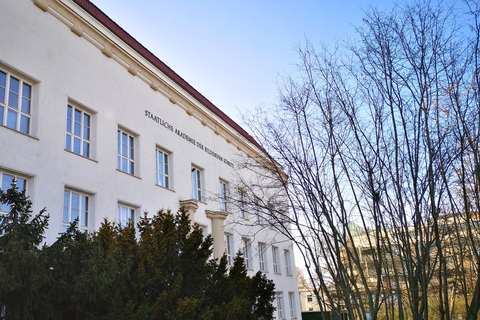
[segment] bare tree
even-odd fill
[[[479,250],[480,196],[480,74],[480,7],[475,1],[469,1],[450,7],[443,3],[418,1],[397,6],[390,12],[380,12],[374,8],[367,12],[354,42],[332,49],[322,46],[317,50],[309,43],[299,49],[300,61],[298,74],[285,79],[281,85],[279,104],[274,108],[260,110],[244,119],[252,133],[265,149],[270,161],[251,158],[244,161],[243,169],[251,171],[250,180],[238,182],[243,190],[248,190],[250,205],[261,207],[262,220],[294,240],[304,260],[320,306],[338,315],[345,312],[349,319],[408,319],[452,319],[461,316],[468,320],[477,318],[480,306]]]

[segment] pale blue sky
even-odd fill
[[[383,10],[393,8],[393,0],[364,0],[360,1],[346,0],[242,0],[177,0],[173,1],[155,0],[90,0],[148,49],[235,121],[240,122],[237,109],[244,110],[262,105],[270,106],[276,102],[278,76],[293,72],[298,59],[294,47],[305,42],[306,38],[315,45],[322,41],[333,46],[337,40],[344,41],[350,36],[354,36],[354,26],[362,23],[363,11],[371,5]]]

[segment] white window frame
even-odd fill
[[[127,226],[129,222],[131,222],[135,223],[135,218],[136,208],[134,207],[120,202],[120,203],[117,204],[117,224],[123,228]]]
[[[285,249],[284,251],[285,267],[285,271],[286,275],[292,275],[291,261],[290,250]]]
[[[277,292],[276,294],[277,306],[277,310],[278,318],[281,319],[285,319],[284,312],[284,307],[283,292]]]
[[[64,197],[62,225],[62,232],[65,232],[72,222],[78,217],[78,221],[77,228],[83,232],[87,232],[89,228],[89,220],[91,220],[92,196],[89,194],[76,190],[68,188],[64,188]],[[76,205],[79,207],[73,207],[75,198],[78,198],[78,202]],[[72,215],[73,210],[77,211],[76,215]]]
[[[253,261],[252,262],[251,247],[251,240],[247,238],[242,238],[242,244],[241,242],[242,248],[243,257],[244,259],[246,268],[248,269],[252,269]]]
[[[225,244],[225,250],[227,261],[227,265],[229,266],[233,266],[233,251],[234,253],[233,244],[233,235],[231,234],[226,233],[224,236]]]
[[[267,248],[265,243],[258,243],[258,247],[259,265],[259,270],[265,272],[267,272]]]
[[[202,188],[203,184],[202,177],[203,170],[198,167],[194,166],[193,165],[191,169],[192,177],[192,198],[196,200],[201,201],[203,200],[202,195]]]
[[[237,198],[239,210],[239,215],[241,218],[248,219],[248,214],[246,210],[245,209],[245,202],[246,194],[244,190],[240,189],[238,189],[237,194]]]
[[[33,84],[17,74],[13,74],[3,68],[0,71],[0,124],[4,126],[23,133],[29,135],[31,134],[32,99],[33,93]],[[11,79],[18,81],[18,89],[11,88],[14,81]],[[2,81],[4,77],[6,81]]]
[[[156,184],[162,187],[169,189],[171,188],[170,173],[171,172],[170,167],[171,157],[169,153],[158,147],[157,147],[155,151],[156,163]]]
[[[220,206],[220,210],[224,211],[228,211],[228,182],[227,182],[224,180],[220,179],[219,182],[219,188]]]
[[[295,293],[293,292],[289,292],[288,295],[290,310],[290,316],[292,319],[297,317],[296,305],[295,298]]]
[[[23,176],[16,174],[10,172],[0,171],[0,190],[1,188],[4,192],[5,191],[11,188],[11,183],[14,179],[16,181],[16,185],[18,189],[18,191],[23,192],[21,191],[26,191],[27,185],[27,181],[28,179],[24,176]],[[0,203],[0,214],[8,214],[10,211],[10,207],[9,205]]]
[[[67,108],[66,121],[67,119],[65,149],[76,154],[89,158],[92,158],[92,126],[93,114],[90,112],[72,103],[68,103]],[[77,112],[80,113],[80,122],[78,122],[76,116]],[[77,140],[79,145],[78,150],[75,146]],[[88,119],[88,124],[86,123],[86,119]],[[79,127],[79,130],[75,129]]]
[[[135,165],[136,167],[135,158],[135,151],[136,137],[129,132],[119,127],[117,130],[117,170],[133,175],[135,175]],[[127,139],[124,142],[124,136]]]
[[[275,246],[272,246],[272,256],[273,268],[273,272],[277,274],[281,274],[280,260],[279,253],[279,248]]]

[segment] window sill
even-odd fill
[[[155,184],[156,187],[157,185],[157,187],[171,192],[175,193],[176,191],[172,189],[158,185],[159,184]]]
[[[118,169],[116,169],[116,171],[121,173],[132,177],[137,179],[142,180],[140,177],[136,176],[131,174]]]
[[[89,160],[93,162],[98,163],[98,161],[88,157],[83,156],[83,155],[76,153],[67,149],[64,149],[66,152],[74,155],[78,156],[87,160]]]
[[[0,124],[0,127],[3,128],[7,129],[11,131],[22,135],[37,141],[39,141],[39,139],[38,138],[33,136],[29,134],[24,133],[15,129],[13,129],[9,127],[2,124]]]

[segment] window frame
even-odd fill
[[[267,248],[265,243],[258,243],[258,247],[259,265],[259,270],[265,272],[269,271],[268,270],[267,265]]]
[[[228,203],[228,182],[222,179],[219,179],[219,191],[220,205],[220,209],[221,211],[225,211],[227,212],[229,208]]]
[[[87,158],[92,159],[93,157],[93,135],[92,137],[93,129],[93,121],[95,113],[88,109],[70,101],[67,104],[66,122],[65,145],[65,150]],[[75,133],[75,126],[77,122],[74,116],[76,111],[79,111],[81,119],[80,126],[80,136]],[[75,151],[75,139],[79,139],[80,147],[79,153]],[[88,117],[89,126],[85,126],[85,116],[89,116]],[[88,138],[85,138],[85,128],[89,129],[88,130]],[[69,118],[69,111],[71,107],[72,113],[71,118]],[[85,154],[85,144],[88,148],[87,154]],[[70,126],[70,132],[69,129],[69,124]]]
[[[90,223],[93,204],[93,197],[92,195],[76,189],[65,187],[64,190],[64,197],[62,215],[62,232],[65,232],[70,225],[76,218],[72,219],[72,215],[73,195],[77,195],[79,200],[78,201],[78,208],[74,208],[78,210],[78,220],[77,229],[83,232],[88,232]],[[84,198],[86,201],[86,210],[84,207]],[[68,192],[68,202],[66,198]]]
[[[233,242],[233,235],[229,233],[225,233],[224,235],[225,247],[225,252],[227,260],[227,265],[229,266],[233,266],[233,262],[234,256],[233,258],[234,253]]]
[[[131,222],[135,224],[135,220],[136,212],[137,208],[135,207],[122,202],[118,202],[117,205],[117,221],[116,219],[117,224],[123,228],[127,227],[128,223]],[[127,220],[124,220],[123,212],[123,208],[127,210]]]
[[[196,200],[201,201],[203,200],[202,194],[203,180],[203,170],[198,167],[194,165],[193,164],[191,168],[192,186],[192,198]]]
[[[284,314],[284,305],[283,292],[277,292],[276,294],[277,306],[277,310],[278,318],[281,319],[285,319]]]
[[[156,185],[169,189],[171,189],[171,153],[166,151],[163,149],[157,146],[155,150],[155,160],[156,172],[155,181]],[[163,155],[162,156],[162,161],[159,161],[159,154]],[[163,168],[159,168],[161,163]],[[159,183],[160,181],[161,179],[161,183]]]
[[[290,250],[286,249],[285,248],[284,253],[285,267],[285,271],[286,275],[291,276],[292,274],[291,259]]]
[[[132,175],[136,175],[136,156],[135,158],[136,150],[136,144],[137,136],[133,134],[129,131],[123,128],[119,127],[117,129],[117,170]],[[124,170],[124,161],[126,161],[127,166],[127,170]],[[123,137],[126,136],[127,144],[124,144]],[[124,146],[128,152],[124,155]]]
[[[279,248],[275,246],[272,246],[272,256],[273,272],[276,274],[281,274],[281,268],[280,261]]]
[[[247,269],[253,269],[252,266],[253,264],[251,252],[251,240],[247,238],[242,238],[242,244],[241,242],[243,256],[245,263],[246,270]]]
[[[5,83],[1,80],[4,78],[0,75],[0,125],[21,133],[28,135],[32,135],[32,115],[34,110],[33,105],[33,100],[35,85],[34,81],[32,81],[21,75],[17,72],[13,72],[8,68],[1,64],[0,65],[0,74],[4,74]],[[12,91],[12,78],[18,82],[18,86],[17,91]],[[10,122],[10,115],[14,115],[14,126]],[[12,95],[16,95],[17,99],[11,99]],[[28,96],[24,95],[25,91],[28,91]],[[26,106],[24,101],[29,103]],[[22,128],[26,125],[26,130]]]
[[[244,190],[242,189],[238,189],[237,194],[237,199],[239,211],[239,217],[246,219],[248,219],[248,213],[245,209],[245,202],[246,194]]]

